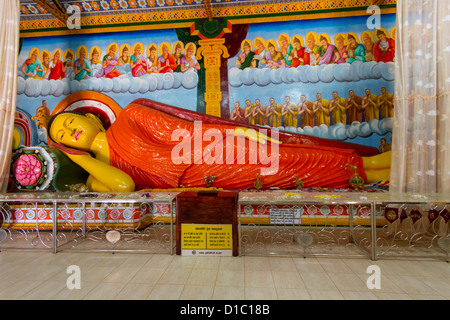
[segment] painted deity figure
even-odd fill
[[[252,135],[245,135],[247,129],[213,117],[201,126],[200,141],[195,133],[194,121],[179,116],[185,113],[193,118],[197,115],[181,109],[165,108],[163,113],[159,105],[152,102],[145,102],[141,99],[132,103],[121,111],[110,127],[105,129],[97,116],[70,112],[63,112],[55,115],[48,123],[49,142],[52,146],[61,150],[74,162],[90,173],[86,183],[90,191],[101,192],[128,192],[153,188],[177,188],[181,185],[188,187],[206,187],[204,176],[211,175],[215,177],[214,186],[226,190],[244,190],[253,188],[257,175],[263,173],[260,177],[264,189],[275,187],[286,189],[295,188],[295,175],[304,183],[305,187],[344,188],[349,186],[350,173],[345,169],[348,164],[356,166],[358,174],[369,182],[377,182],[384,178],[389,181],[390,163],[390,153],[384,153],[369,157],[359,156],[355,149],[316,145],[305,145],[299,140],[275,140],[257,131]],[[195,150],[196,144],[199,154],[207,154],[206,150],[211,146],[204,141],[211,141],[211,131],[214,131],[214,143],[222,154],[229,154],[228,136],[235,137],[242,137],[244,143],[240,147],[236,144],[232,145],[233,157],[225,162],[190,161],[192,153],[187,153],[188,157],[174,160],[174,150],[182,153],[180,144]],[[241,162],[237,159],[241,153],[247,159],[254,148],[261,148],[267,146],[267,154],[274,155],[275,164],[265,163],[260,154],[254,164],[247,161]],[[183,141],[173,141],[171,137],[176,128],[184,131]]]
[[[332,93],[333,98],[329,102],[329,109],[331,113],[332,117],[332,124],[334,125],[338,123],[341,123],[345,125],[347,124],[346,106],[346,102],[345,98],[339,96],[337,90]]]
[[[120,76],[120,73],[117,71],[116,66],[121,66],[123,65],[118,56],[116,53],[118,49],[116,45],[114,44],[109,47],[109,51],[108,52],[104,57],[102,63],[102,71],[100,75],[97,76],[103,76],[107,78],[112,78]]]
[[[364,111],[365,121],[368,122],[373,119],[379,119],[378,98],[378,96],[370,92],[370,89],[366,89],[365,92],[366,95],[362,98],[362,108]]]
[[[288,67],[292,66],[291,65],[291,60],[288,59],[293,48],[292,44],[289,43],[289,39],[286,34],[283,34],[279,36],[279,51],[283,56],[285,62],[285,66]]]
[[[60,59],[61,57],[61,52],[58,50],[56,50],[53,55],[53,59],[51,60],[49,65],[50,69],[49,80],[59,80],[64,78],[65,77],[65,73],[66,67]]]
[[[30,54],[30,58],[25,61],[21,69],[24,74],[25,79],[30,78],[41,78],[43,74],[43,69],[41,61],[38,59],[39,55],[39,53],[38,49],[34,49]]]
[[[181,71],[184,72],[190,70],[200,70],[200,65],[198,61],[195,56],[195,45],[192,43],[188,43],[185,49],[186,53],[181,59]]]
[[[148,68],[147,61],[142,53],[142,47],[140,44],[136,44],[134,48],[134,52],[130,59],[130,66],[132,69],[132,73],[134,77],[139,77],[144,75],[148,73]]]
[[[318,65],[320,58],[320,52],[319,54],[320,47],[316,44],[316,40],[313,34],[308,35],[310,36],[307,35],[307,46],[305,50],[306,53],[309,54],[309,63],[306,63],[306,60],[304,64],[309,64],[313,66]]]
[[[268,118],[268,122],[269,126],[274,128],[278,128],[282,126],[282,119],[281,108],[280,104],[275,103],[275,100],[272,96],[269,100],[269,104],[266,109],[266,117]]]
[[[376,34],[379,40],[375,43],[373,53],[377,62],[391,62],[394,60],[395,54],[395,42],[392,38],[388,38],[388,37],[384,31],[380,29],[376,31]]]
[[[394,117],[394,95],[388,92],[387,92],[385,87],[381,87],[381,95],[378,96],[378,106],[380,114],[380,119],[386,118],[390,118]]]
[[[170,54],[170,50],[169,45],[170,44],[164,43],[161,44],[162,48],[161,49],[162,55],[158,57],[158,72],[161,73],[172,73],[177,67],[176,62],[174,56]]]
[[[296,104],[290,101],[290,97],[286,95],[285,99],[285,103],[282,105],[281,110],[282,110],[281,114],[283,118],[284,122],[284,127],[292,126],[293,127],[297,128],[298,126],[298,108]]]
[[[176,66],[177,66],[174,72],[182,72],[182,58],[184,58],[183,49],[181,41],[179,41],[175,44],[173,52],[173,56],[175,60]]]
[[[309,54],[305,52],[305,47],[302,47],[300,40],[297,36],[293,40],[293,47],[287,59],[289,62],[290,67],[297,67],[301,65],[309,64]]]
[[[347,45],[345,45],[345,39],[343,35],[342,34],[338,34],[335,40],[335,45],[337,50],[338,50],[340,57],[340,59],[335,62],[339,64],[340,64],[348,62],[347,61]]]
[[[268,41],[267,47],[268,51],[265,56],[260,63],[264,65],[267,64],[266,68],[267,67],[273,69],[277,69],[285,66],[285,63],[283,55],[276,49],[275,45],[272,41]]]
[[[50,55],[48,51],[44,51],[42,54],[42,62],[43,72],[42,79],[49,79],[49,75],[51,71],[50,66]]]
[[[256,67],[256,60],[254,60],[255,53],[251,50],[251,44],[249,40],[244,40],[242,44],[242,52],[240,53],[236,62],[236,66],[237,64],[241,70],[247,68],[252,68]]]
[[[247,123],[247,121],[245,117],[245,110],[243,110],[240,106],[240,104],[237,100],[234,104],[234,108],[231,113],[230,118],[231,120],[236,121],[242,123]]]
[[[361,36],[365,52],[365,61],[368,62],[372,61],[376,61],[374,54],[373,55],[374,49],[374,45],[371,34],[369,34],[369,31],[365,31]]]
[[[356,121],[362,123],[363,121],[363,117],[364,111],[362,108],[362,99],[359,95],[355,95],[353,90],[349,90],[349,96],[346,100],[347,118],[348,124],[351,124]]]
[[[158,50],[157,46],[154,44],[153,44],[149,46],[148,51],[148,56],[147,60],[148,68],[148,73],[158,73],[158,58],[157,54]]]
[[[257,37],[254,41],[255,46],[254,55],[255,67],[259,67],[260,65],[261,60],[264,58],[267,52],[266,51],[265,45],[262,38]]]
[[[91,65],[102,64],[102,61],[100,59],[100,53],[98,49],[96,48],[95,47],[92,51],[90,63]]]
[[[119,61],[123,64],[121,65],[129,64],[130,62],[130,50],[128,46],[129,45],[124,45],[122,51],[122,53],[119,59]]]
[[[320,126],[320,125],[324,124],[329,127],[330,125],[330,118],[329,101],[323,98],[321,93],[317,93],[316,95],[316,99],[313,103],[313,111],[315,115],[316,122],[316,126]]]
[[[321,45],[319,50],[320,56],[319,65],[328,64],[333,64],[337,63],[340,59],[340,55],[338,49],[333,45],[329,43],[326,37],[322,36],[320,36],[320,41]]]
[[[312,102],[307,100],[306,95],[303,94],[301,97],[301,100],[298,106],[299,110],[302,110],[301,123],[301,127],[304,128],[308,126],[312,128],[314,125],[315,120],[314,115],[313,108],[313,104]]]
[[[365,55],[366,57],[364,46],[361,44],[357,43],[356,39],[355,38],[352,34],[348,34],[347,36],[348,42],[349,43],[346,51],[347,62],[351,64],[355,61],[359,60],[360,61],[365,62]]]
[[[75,80],[81,80],[89,78],[91,75],[91,67],[88,59],[87,58],[87,53],[84,47],[82,47],[79,51],[79,57],[74,63]]]

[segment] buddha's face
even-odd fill
[[[83,115],[68,113],[64,113],[57,116],[52,123],[49,134],[55,142],[73,148],[86,151],[89,151],[92,144],[95,138],[100,131],[100,129],[94,121]]]

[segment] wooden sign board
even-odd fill
[[[192,255],[192,254],[207,255],[227,255],[238,256],[237,201],[238,203],[238,192],[184,192],[176,196],[176,254]]]

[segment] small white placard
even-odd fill
[[[296,208],[271,208],[270,210],[269,208],[270,220],[270,224],[300,224],[301,222],[301,213],[300,209]]]

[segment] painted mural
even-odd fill
[[[339,141],[351,142],[377,148],[382,152],[390,149],[394,100],[395,14],[385,14],[382,19],[382,26],[375,30],[368,29],[366,16],[292,21],[253,23],[241,28],[232,28],[223,46],[222,67],[226,68],[225,81],[218,72],[214,78],[205,74],[205,49],[200,38],[192,35],[182,36],[185,30],[168,29],[29,38],[24,39],[19,58],[17,116],[14,146],[16,150],[21,146],[48,146],[46,127],[50,114],[61,111],[61,103],[75,94],[92,97],[92,92],[107,96],[112,100],[106,111],[108,121],[115,121],[114,109],[123,109],[137,98],[145,98],[193,111],[205,112],[206,90],[211,81],[219,82],[222,112],[221,116],[238,122],[275,128],[280,130]]]
[[[390,143],[394,101],[395,15],[383,15],[381,28],[374,30],[367,29],[367,17],[356,17],[284,22],[265,24],[251,24],[246,39],[242,41],[240,54],[229,60],[229,73],[231,117],[237,121],[278,128],[284,130],[341,141],[347,141],[375,146],[383,150],[390,149],[383,146]]]

